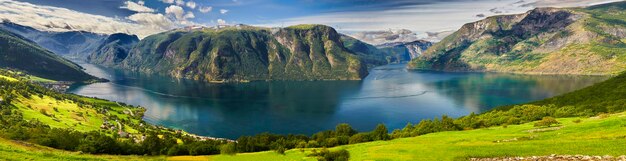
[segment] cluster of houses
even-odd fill
[[[117,124],[116,126],[115,123],[109,122],[105,117],[105,120],[101,126],[100,127],[101,129],[106,130],[117,131],[118,136],[122,138],[132,138],[134,142],[139,143],[139,142],[143,142],[146,138],[146,136],[144,135],[138,136],[134,136],[134,135],[124,131],[123,128],[122,124],[118,121],[114,121],[118,123]],[[139,125],[144,127],[143,123]]]
[[[204,136],[200,136],[192,134],[184,134],[186,135],[194,138],[201,141],[213,140],[224,141],[231,142],[235,142],[237,141],[229,139],[223,138],[212,137]],[[178,134],[182,134],[184,132],[181,130],[176,130],[177,135]]]
[[[57,81],[55,82],[32,82],[44,87],[53,90],[57,92],[63,93],[67,91],[68,88],[69,90],[70,85],[74,83],[73,82],[61,81]]]
[[[129,133],[124,131],[123,128],[122,124],[117,121],[116,119],[117,125],[109,121],[105,118],[105,120],[101,126],[99,127],[104,130],[108,130],[117,131],[117,134],[122,138],[132,138],[136,143],[143,142],[146,138],[145,134],[137,137],[136,137]],[[234,140],[223,138],[209,137],[205,136],[201,136],[190,134],[185,133],[181,130],[174,131],[178,134],[189,136],[201,141],[214,140],[224,141],[231,142],[237,142]],[[140,126],[144,126],[143,122],[142,124],[141,122]]]

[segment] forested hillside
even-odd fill
[[[51,52],[39,46],[33,42],[22,37],[2,29],[0,29],[0,68],[9,68],[21,71],[33,75],[44,78],[61,81],[67,81],[82,82],[98,79],[82,71],[82,67]]]

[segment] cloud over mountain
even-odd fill
[[[22,25],[33,27],[40,30],[61,32],[66,31],[74,31],[78,30],[104,34],[121,33],[135,34],[142,38],[152,34],[179,27],[181,24],[172,21],[163,15],[158,13],[148,13],[148,9],[139,7],[139,3],[130,2],[126,3],[126,7],[130,10],[147,11],[138,13],[122,18],[115,18],[103,16],[84,13],[64,8],[36,5],[30,3],[7,0],[0,0],[0,19],[7,20]]]
[[[154,12],[155,10],[151,8],[144,6],[144,3],[146,2],[140,1],[138,2],[140,3],[136,3],[132,1],[126,1],[125,3],[124,1],[124,6],[119,7],[125,9],[126,9],[137,12]]]

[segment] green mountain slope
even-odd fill
[[[58,56],[53,53],[22,37],[2,29],[0,29],[0,68],[9,68],[23,71],[29,74],[44,78],[62,81],[86,81],[96,79],[96,78],[85,73],[80,66]]]
[[[208,28],[185,30],[181,29],[158,34],[147,37],[139,42],[131,51],[126,59],[116,67],[146,72],[166,74],[178,77],[212,81],[238,81],[261,80],[359,80],[367,75],[366,65],[361,61],[357,55],[344,48],[338,33],[331,27],[319,25],[301,25],[278,29],[263,28],[240,25],[217,29]]]
[[[380,49],[381,50],[386,53],[387,53],[395,58],[397,62],[407,62],[417,58],[421,56],[428,48],[432,46],[432,43],[427,41],[421,40],[416,40],[416,41],[404,43],[400,43],[396,45],[393,45],[389,47],[385,47]]]
[[[110,66],[115,65],[122,62],[127,56],[130,51],[139,40],[137,36],[133,35],[129,35],[121,33],[117,33],[108,36],[95,51],[87,56],[87,61],[91,63],[105,65]]]
[[[82,31],[53,32],[49,31],[41,31],[34,28],[13,23],[7,20],[3,20],[0,24],[0,28],[16,34],[28,39],[36,43],[42,47],[56,54],[66,56],[71,56],[81,58],[85,57],[96,49],[103,41],[106,37],[106,35],[99,34]]]
[[[626,2],[618,2],[584,8],[538,8],[523,14],[498,16],[491,17],[475,22],[466,24],[460,29],[426,51],[423,56],[411,62],[409,68],[451,71],[484,71],[552,74],[616,74],[626,68]]]
[[[381,46],[377,47],[366,43],[354,38],[347,35],[342,35],[341,39],[345,47],[349,50],[355,53],[367,64],[371,66],[382,65],[393,63],[402,63],[407,62],[418,57],[428,48],[433,44],[427,41],[421,40],[411,42],[401,43],[403,42],[385,44],[387,45],[382,47]]]
[[[379,49],[372,45],[368,44],[350,36],[341,34],[341,40],[346,48],[360,57],[363,62],[367,64],[371,67],[379,65],[383,65],[388,64],[392,62],[397,62],[396,57],[395,57],[388,53]]]

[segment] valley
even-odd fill
[[[413,1],[394,2],[357,0],[329,2],[220,1],[166,0],[153,1],[133,0],[111,1],[96,0],[73,3],[53,3],[37,0],[0,0],[0,98],[0,160],[308,160],[331,161],[366,160],[558,160],[620,160],[626,157],[626,77],[626,1],[599,0],[557,2],[546,0],[520,1],[505,0]]]
[[[85,96],[101,98],[147,108],[144,119],[150,123],[187,131],[195,134],[236,139],[240,136],[253,135],[265,132],[284,134],[303,134],[310,135],[323,130],[330,129],[340,123],[347,123],[361,131],[369,131],[379,123],[383,123],[392,128],[402,128],[409,122],[436,117],[445,114],[455,117],[487,111],[494,107],[538,100],[565,93],[605,80],[609,77],[591,76],[535,76],[508,74],[454,73],[406,71],[404,64],[375,67],[363,81],[289,81],[255,82],[231,84],[207,84],[203,81],[187,80],[152,74],[146,74],[108,68],[86,63],[79,63],[90,74],[110,80],[111,82],[72,86],[67,92]]]

